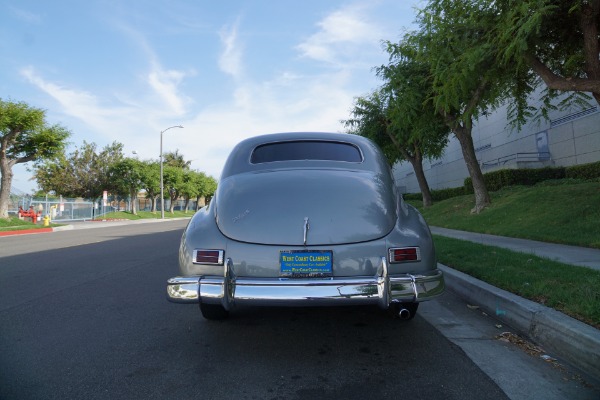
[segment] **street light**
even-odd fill
[[[163,145],[163,133],[170,129],[175,128],[183,128],[183,126],[179,125],[175,125],[177,126],[172,126],[167,128],[160,132],[160,187],[161,209],[161,219],[164,219],[164,195],[163,174],[163,155],[162,149]]]

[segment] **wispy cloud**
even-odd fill
[[[231,75],[235,78],[240,78],[242,73],[242,49],[238,40],[238,30],[240,22],[240,17],[232,25],[228,25],[221,28],[219,35],[223,48],[223,49],[219,58],[219,67],[226,73]]]
[[[186,111],[185,104],[189,101],[187,97],[179,94],[178,87],[186,76],[185,72],[174,70],[163,70],[161,66],[155,64],[147,76],[147,81],[150,86],[163,102],[167,104],[174,115],[183,115]]]
[[[65,113],[76,117],[83,118],[98,114],[96,111],[90,115],[90,110],[99,110],[96,98],[88,92],[72,90],[57,84],[46,81],[39,75],[33,67],[29,66],[21,69],[20,74],[28,80],[28,81],[53,98],[62,106]]]
[[[324,62],[337,64],[353,57],[356,58],[358,48],[365,45],[377,47],[382,34],[379,28],[368,20],[366,6],[352,5],[331,13],[318,23],[319,30],[302,43],[297,46],[302,56]]]
[[[107,106],[94,95],[86,91],[74,89],[45,80],[32,66],[21,68],[20,74],[32,84],[56,101],[60,106],[60,113],[70,118],[77,120],[81,126],[85,126],[87,131],[90,131],[110,140],[123,139],[123,126],[135,126],[142,127],[149,122],[142,117],[137,107],[130,105],[117,105]]]
[[[40,15],[24,9],[15,7],[13,6],[9,6],[10,12],[20,20],[32,24],[37,24],[41,22],[42,18]]]
[[[186,106],[191,100],[186,96],[182,94],[179,88],[182,83],[187,77],[195,75],[195,71],[184,71],[164,68],[158,56],[146,38],[144,34],[129,25],[121,21],[113,23],[134,43],[136,49],[141,50],[148,60],[149,70],[143,73],[144,80],[157,97],[156,102],[161,104],[156,108],[166,110],[167,114],[180,116],[186,113]]]

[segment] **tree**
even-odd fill
[[[491,31],[490,42],[500,50],[499,61],[516,70],[532,70],[551,90],[546,93],[546,102],[556,96],[555,91],[590,92],[600,106],[600,0],[578,0],[574,1],[554,0],[479,0],[480,7],[473,10],[478,14],[482,10],[494,8],[498,20]],[[539,86],[537,81],[530,79],[529,83],[519,95],[526,96],[534,89]]]
[[[216,180],[212,176],[208,176],[203,172],[197,172],[194,178],[198,191],[196,195],[196,211],[201,210],[200,201],[203,197],[205,201],[205,205],[209,205],[208,204],[216,191],[218,185]]]
[[[416,83],[419,79],[416,75],[406,75],[404,81],[395,73],[394,80],[388,79],[381,90],[375,92],[366,98],[357,98],[353,109],[351,113],[353,118],[343,122],[350,132],[356,134],[370,138],[380,146],[391,165],[398,161],[405,160],[410,162],[415,173],[423,198],[423,207],[429,207],[432,203],[431,192],[424,173],[422,163],[424,158],[435,158],[440,156],[447,142],[448,130],[439,117],[431,108],[428,112],[423,98],[419,99],[419,94],[409,90],[409,86]],[[418,91],[422,95],[428,92]]]
[[[172,214],[174,211],[175,203],[180,196],[182,191],[184,182],[183,178],[184,174],[184,170],[180,168],[171,166],[165,166],[163,172],[163,182],[166,192],[169,196],[170,200],[170,206],[169,210]]]
[[[68,197],[81,197],[94,200],[99,198],[105,189],[109,191],[119,189],[114,186],[109,173],[110,168],[124,159],[123,150],[123,144],[116,142],[106,146],[99,152],[95,143],[84,142],[81,148],[76,148],[69,156],[63,156],[56,160],[52,160],[39,165],[35,168],[35,176],[38,183],[43,190],[47,192],[53,191],[58,194]]]
[[[23,102],[4,101],[0,98],[0,218],[8,218],[8,206],[13,176],[12,167],[17,164],[32,162],[38,162],[54,158],[63,152],[70,133],[66,128],[58,125],[48,125],[45,119],[45,111],[31,106]]]
[[[135,215],[137,215],[136,203],[137,203],[137,195],[144,185],[143,180],[145,176],[144,170],[146,167],[143,162],[132,158],[126,158],[110,166],[108,173],[113,189],[116,193],[128,195],[131,200],[130,203],[130,212]]]
[[[207,204],[211,201],[217,189],[218,184],[216,180],[216,179],[211,176],[207,176],[205,180],[204,195]]]
[[[201,208],[200,205],[200,201],[204,196],[205,200],[208,194],[211,184],[210,179],[205,173],[201,172],[197,172],[197,173],[194,177],[195,185],[198,190],[195,197],[196,204],[195,211],[197,211]]]
[[[359,99],[354,107],[353,114],[360,124],[356,125],[354,120],[349,121],[362,132],[376,141],[384,150],[391,165],[398,161],[405,160],[411,163],[423,197],[423,204],[426,208],[432,204],[431,192],[424,173],[422,163],[425,158],[432,159],[440,157],[447,143],[449,131],[442,118],[427,99],[432,85],[428,65],[417,61],[414,54],[406,55],[376,69],[378,76],[383,79],[384,83],[378,92],[373,93],[369,99]],[[388,48],[393,44],[387,42]]]
[[[179,153],[179,149],[174,152],[168,152],[163,155],[164,164],[170,166],[176,167],[185,170],[189,170],[191,165],[191,161],[185,161],[183,155]]]
[[[182,154],[179,153],[179,149],[174,152],[169,152],[164,154],[163,157],[165,168],[163,176],[164,186],[167,190],[171,199],[170,210],[173,214],[175,201],[181,196],[184,196],[186,201],[186,212],[189,201],[189,193],[194,192],[192,175],[188,173],[191,165],[191,161],[185,161]],[[168,173],[167,168],[172,168]]]
[[[184,209],[187,214],[190,199],[196,197],[203,189],[201,185],[198,185],[198,181],[197,176],[199,173],[195,171],[189,170],[184,170],[183,173],[181,189],[180,194],[184,197],[185,203]]]
[[[206,198],[213,195],[216,189],[216,182],[212,177],[208,177],[204,172],[196,171],[184,171],[182,190],[180,194],[184,196],[185,200],[185,211],[187,212],[190,199],[194,198],[196,202],[195,212],[200,209],[200,201],[203,197]]]
[[[144,161],[145,168],[143,170],[143,175],[142,179],[143,185],[142,189],[145,190],[147,198],[151,199],[151,212],[156,213],[157,204],[156,200],[160,195],[160,166],[158,161]]]
[[[497,21],[497,11],[491,6],[485,7],[484,1],[470,0],[430,0],[424,9],[420,11],[417,20],[420,30],[406,34],[400,43],[387,45],[393,63],[401,62],[404,57],[414,57],[419,62],[427,65],[432,79],[429,100],[459,141],[464,159],[471,178],[475,196],[475,206],[471,211],[477,213],[484,209],[491,201],[475,152],[472,136],[473,120],[495,109],[509,97],[512,89],[523,82],[523,77],[514,70],[498,62],[499,55],[498,50],[491,42],[492,28]]]

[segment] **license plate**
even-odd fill
[[[280,256],[281,276],[292,278],[315,278],[330,277],[333,275],[332,270],[332,251],[328,250],[291,250],[289,251],[281,251]]]

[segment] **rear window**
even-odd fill
[[[359,149],[355,145],[347,143],[326,141],[290,141],[288,142],[278,142],[261,145],[255,148],[251,157],[251,163],[255,164],[282,161],[307,160],[338,161],[349,162],[362,162],[362,155]]]

